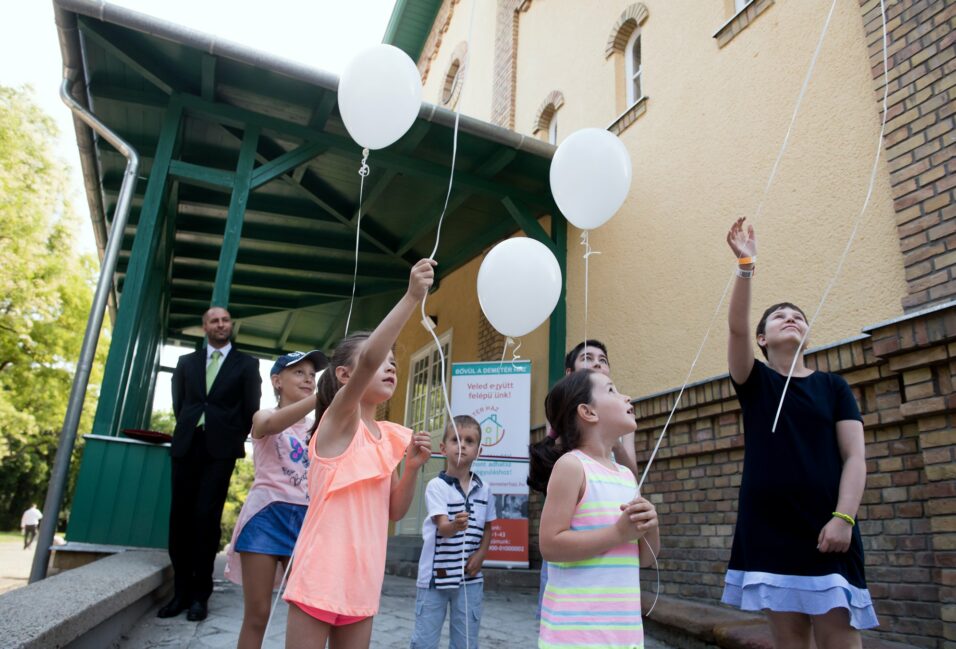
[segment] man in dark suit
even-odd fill
[[[173,617],[186,610],[190,621],[203,620],[207,614],[207,601],[212,591],[212,573],[221,535],[221,516],[236,459],[244,456],[244,442],[251,428],[252,415],[260,408],[261,382],[257,360],[233,348],[231,343],[232,321],[228,310],[214,306],[203,314],[203,327],[208,345],[180,358],[172,377],[172,398],[176,425],[171,445],[172,467],[172,494],[169,531],[169,552],[174,571],[175,588],[173,599],[158,611],[159,618]]]

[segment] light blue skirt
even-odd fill
[[[851,626],[856,629],[869,629],[879,625],[868,589],[853,587],[842,575],[834,574],[819,576],[798,576],[759,572],[748,572],[736,570],[728,570],[721,602],[748,611],[770,610],[777,612],[796,612],[811,615],[821,615],[836,608],[848,609]]]

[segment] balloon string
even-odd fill
[[[704,348],[718,316],[729,289],[735,276],[735,271],[726,284],[720,300],[711,318],[709,325],[693,359],[691,366],[679,391],[666,421],[640,479],[637,489],[638,495],[646,478],[678,406]]]
[[[833,0],[819,37],[818,42],[800,89],[792,116],[753,218],[755,222],[762,212],[763,206],[775,179],[780,162],[788,146],[792,130],[795,123],[830,24],[831,19],[837,0]],[[669,425],[678,406],[697,362],[716,321],[716,316],[720,311],[735,276],[735,271],[729,279],[725,287],[706,332],[689,371],[681,388],[642,475],[639,485],[638,491],[646,478]]]
[[[350,303],[346,322],[344,336],[348,335],[355,296],[357,280],[357,275],[360,235],[360,227],[362,215],[362,209],[364,186],[364,180],[369,174],[370,170],[367,164],[367,160],[369,156],[369,148],[364,148],[362,154],[362,158],[360,167],[357,172],[360,177],[360,188],[358,206],[358,212],[356,224],[354,266],[353,273],[353,280]]]
[[[439,246],[441,230],[448,206],[453,185],[454,173],[457,157],[458,136],[460,119],[460,108],[463,102],[466,74],[467,74],[475,7],[478,3],[474,2],[472,6],[468,39],[466,43],[465,62],[460,77],[461,91],[455,110],[455,119],[453,133],[452,153],[448,185],[444,202],[436,229],[436,235],[434,245],[429,257],[434,260]],[[444,352],[431,320],[426,313],[427,292],[421,303],[421,312],[423,324],[431,336],[436,346],[439,356],[440,363],[442,395],[446,412],[455,435],[458,449],[458,456],[457,461],[460,466],[461,461],[462,447],[460,435],[450,405],[445,377],[446,373],[446,361]],[[466,581],[464,547],[462,548],[461,567],[462,579],[461,586],[464,596],[466,649],[469,649],[470,642],[468,612],[467,585]]]
[[[586,352],[588,337],[588,316],[589,312],[588,308],[589,286],[589,256],[602,253],[592,250],[589,241],[589,230],[583,230],[580,236],[580,245],[584,246],[584,252],[583,257],[585,264],[584,293],[584,339],[582,352]]]
[[[808,323],[807,328],[793,357],[773,423],[772,432],[776,430],[782,407],[797,361],[802,355],[803,349],[810,332],[830,292],[841,273],[845,261],[857,234],[858,230],[869,204],[873,191],[883,144],[883,139],[887,121],[888,77],[886,16],[884,0],[880,0],[882,27],[882,54],[884,91],[882,102],[882,118],[877,147],[869,180],[869,184],[862,207],[856,217],[850,234],[833,275],[826,286],[816,310]]]
[[[657,557],[652,548],[650,543],[645,538],[644,541],[654,560],[654,565],[657,583],[656,585],[655,596],[652,604],[645,616],[649,617],[655,608],[659,598],[660,592],[660,571]]]

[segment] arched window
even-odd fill
[[[559,91],[552,91],[543,101],[539,106],[536,112],[532,131],[535,136],[546,140],[552,144],[557,144],[558,138],[558,111],[564,102],[563,94]]]
[[[451,61],[446,71],[443,84],[440,98],[442,105],[453,109],[460,96],[467,62],[467,42],[460,42],[451,55]]]
[[[621,13],[609,35],[605,51],[607,60],[614,58],[618,74],[624,74],[624,101],[619,97],[619,109],[626,109],[638,102],[645,94],[642,82],[642,27],[649,15],[647,8],[640,2],[631,5]]]
[[[639,28],[634,30],[626,45],[624,53],[625,61],[625,77],[626,99],[627,106],[631,106],[635,103],[643,96],[641,82],[641,37]]]

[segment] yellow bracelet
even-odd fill
[[[840,512],[834,511],[831,515],[840,519],[853,526],[856,524],[854,518],[846,514]]]
[[[755,264],[756,260],[756,256],[748,257],[738,258],[738,265],[744,265]]]

